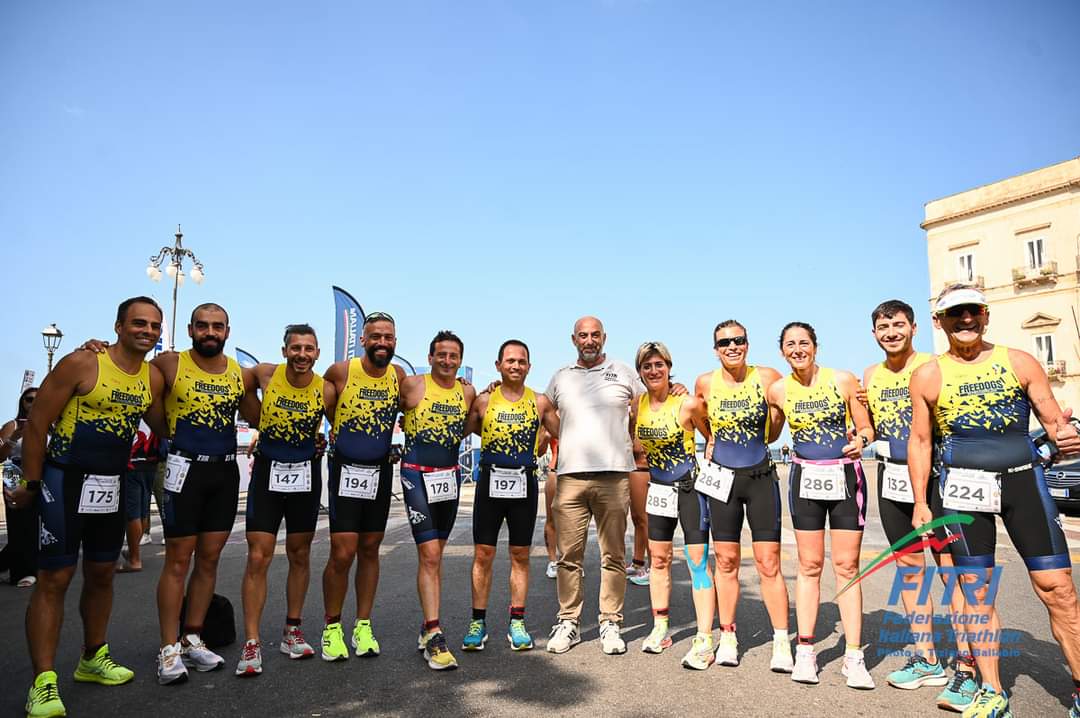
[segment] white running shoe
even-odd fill
[[[817,665],[815,652],[813,646],[803,645],[797,645],[796,650],[794,664],[791,677],[794,682],[809,684],[818,684],[819,682]]]
[[[315,655],[314,649],[306,640],[300,626],[286,626],[284,631],[282,640],[279,644],[280,652],[287,655],[291,659],[302,659],[311,657]]]
[[[157,660],[157,675],[159,684],[164,685],[181,682],[187,679],[188,672],[181,658],[181,643],[176,643],[162,647],[159,652]]]
[[[794,663],[792,655],[790,641],[786,638],[774,638],[772,649],[772,657],[770,663],[770,671],[780,673],[792,673],[794,667]]]
[[[215,670],[225,665],[225,659],[208,648],[199,635],[195,634],[186,634],[180,643],[181,649],[181,657],[184,665],[200,672],[206,672]]]
[[[139,543],[140,546],[144,545],[148,545],[152,543],[152,539],[149,533],[145,533],[140,540]]]
[[[865,665],[863,653],[860,649],[859,651],[850,651],[846,653],[842,669],[842,673],[847,679],[847,686],[851,688],[866,690],[875,689],[875,684]]]
[[[557,570],[558,566],[557,562],[549,561],[547,565],[545,574],[547,578],[551,579],[555,579],[557,576]]]
[[[735,632],[721,632],[718,642],[715,654],[716,658],[716,663],[723,666],[738,666],[739,662],[738,647],[737,638]]]
[[[242,653],[235,672],[238,677],[246,677],[258,675],[262,673],[262,666],[261,645],[259,641],[255,640],[247,640],[242,649]]]
[[[700,636],[695,636],[690,649],[686,655],[682,658],[682,665],[686,668],[696,670],[706,670],[714,663],[714,653],[711,641],[707,638]]]
[[[581,641],[577,623],[573,620],[563,619],[553,626],[547,644],[547,651],[558,654],[565,653]]]
[[[646,653],[659,654],[672,645],[674,640],[669,636],[667,624],[663,625],[655,625],[650,633],[642,643],[642,651]]]
[[[626,645],[620,634],[620,628],[617,623],[610,621],[601,622],[599,631],[602,651],[608,655],[619,655],[626,653]]]

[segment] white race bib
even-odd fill
[[[998,473],[959,468],[947,468],[946,479],[943,489],[943,506],[954,510],[993,513],[1001,513],[1001,492]]]
[[[524,468],[505,468],[491,467],[489,482],[489,498],[514,499],[522,499],[527,497],[526,473]]]
[[[726,503],[729,499],[734,479],[734,474],[732,470],[710,462],[704,463],[695,482],[694,488],[701,493],[722,502]]]
[[[311,492],[311,462],[292,463],[272,461],[269,476],[269,488],[270,492],[287,493],[298,493]]]
[[[832,501],[842,501],[847,498],[846,483],[844,464],[816,464],[802,463],[800,473],[799,496],[804,499]]]
[[[82,485],[78,509],[79,514],[103,514],[117,512],[119,508],[120,476],[86,475]]]
[[[165,471],[164,484],[165,490],[175,493],[180,493],[182,489],[191,466],[191,460],[175,454],[170,454],[167,459]]]
[[[669,518],[678,518],[678,491],[677,487],[650,482],[646,499],[646,509],[648,514]]]
[[[341,468],[338,492],[338,496],[367,500],[374,500],[377,496],[380,474],[380,467],[343,464]]]
[[[907,466],[885,461],[882,482],[881,497],[897,502],[914,504],[914,497]]]
[[[428,504],[456,500],[458,496],[458,489],[455,469],[447,469],[438,471],[422,473],[427,495]]]

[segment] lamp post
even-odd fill
[[[55,322],[42,330],[43,343],[48,356],[48,374],[52,370],[54,354],[60,345],[63,335],[61,331],[57,327]]]
[[[170,336],[168,338],[170,351],[175,346],[176,314],[178,289],[184,282],[183,261],[186,257],[194,264],[190,274],[192,280],[197,284],[201,284],[204,278],[203,265],[196,257],[192,251],[182,246],[182,240],[183,236],[178,225],[173,246],[163,246],[157,255],[151,257],[146,271],[149,278],[156,282],[161,280],[163,273],[160,268],[165,263],[165,272],[174,282],[172,297],[172,321],[169,327]]]

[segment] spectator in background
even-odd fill
[[[134,439],[128,469],[125,475],[125,510],[127,523],[126,534],[128,548],[123,551],[116,570],[121,573],[142,571],[140,546],[150,542],[150,501],[160,460],[160,441],[145,422],[141,422]]]
[[[786,444],[784,444],[781,449],[781,454],[782,462],[786,465],[790,464],[790,447]]]
[[[7,522],[8,543],[0,553],[0,568],[8,570],[11,583],[21,587],[32,587],[36,581],[38,525],[38,502],[31,502],[26,507],[14,508],[8,500],[8,487],[4,486]],[[21,447],[23,431],[33,402],[37,393],[37,386],[23,390],[19,400],[15,419],[9,421],[0,428],[0,462],[9,460],[17,466],[21,466]]]

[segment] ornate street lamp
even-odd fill
[[[197,284],[201,284],[204,278],[204,267],[191,250],[182,246],[182,234],[178,225],[174,245],[162,247],[158,254],[151,257],[146,272],[149,278],[156,282],[161,280],[162,276],[161,265],[166,265],[165,272],[174,282],[172,297],[172,319],[169,329],[170,334],[168,338],[169,344],[168,349],[174,349],[175,344],[177,293],[184,280],[183,261],[186,257],[192,262],[193,266],[190,273],[191,279]]]
[[[55,322],[42,330],[43,343],[48,355],[48,373],[52,370],[54,354],[58,348],[63,337],[62,331],[58,329]]]

